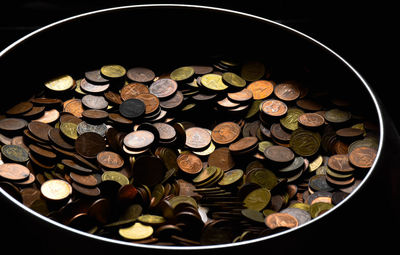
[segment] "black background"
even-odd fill
[[[277,21],[294,28],[318,40],[336,52],[346,60],[366,79],[383,103],[397,127],[400,127],[400,118],[398,118],[400,91],[400,84],[398,76],[398,28],[395,22],[396,16],[395,11],[397,7],[387,1],[293,1],[282,0],[266,1],[257,0],[234,1],[224,1],[220,0],[212,1],[154,1],[102,0],[98,1],[80,0],[38,0],[34,1],[21,0],[2,3],[0,10],[0,50],[14,41],[34,30],[55,21],[74,15],[94,10],[111,7],[134,4],[163,3],[177,3],[207,5],[226,8],[246,12]],[[399,212],[388,212],[388,219],[374,218],[374,210],[387,210],[393,207],[373,203],[375,198],[371,198],[371,213],[370,222],[366,222],[365,231],[371,231],[371,235],[382,236],[388,233],[374,233],[370,225],[379,224],[388,224],[384,229],[396,236],[398,225],[393,225],[390,215],[395,217]],[[356,244],[388,251],[391,245],[396,246],[396,244],[390,242],[381,247],[379,243],[365,243],[361,241]],[[335,240],[343,245],[344,250],[349,243],[347,238],[355,239],[350,230],[349,236],[342,236]],[[318,253],[323,251],[312,251],[312,236],[309,244],[304,245],[309,248],[305,251]],[[1,90],[6,89],[6,85],[1,83]],[[332,241],[327,243],[327,251]],[[393,194],[382,194],[387,197]],[[396,191],[399,187],[391,187]],[[377,190],[377,196],[382,195]],[[379,215],[385,215],[382,211]],[[360,233],[354,230],[354,234]],[[238,27],[238,32],[242,29]]]

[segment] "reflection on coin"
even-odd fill
[[[154,229],[150,226],[145,225],[141,224],[143,223],[137,222],[132,225],[132,226],[127,228],[123,228],[119,229],[119,234],[124,238],[130,240],[139,240],[144,239],[150,237],[153,233]]]
[[[56,91],[65,91],[69,89],[73,86],[75,82],[71,76],[67,75],[63,75],[55,78],[45,83],[45,85],[48,89]]]
[[[271,229],[279,228],[280,227],[293,228],[298,226],[299,224],[297,219],[293,216],[287,213],[274,213],[269,215],[268,215],[265,220],[266,225]]]
[[[52,179],[54,180],[49,180],[45,182],[42,184],[40,189],[42,194],[46,199],[58,201],[56,200],[63,200],[67,198],[71,195],[72,191],[72,189],[71,185],[67,182],[63,180],[57,179]]]

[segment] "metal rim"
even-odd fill
[[[322,48],[327,51],[342,62],[362,83],[369,94],[376,108],[379,121],[380,135],[376,159],[370,169],[356,189],[352,192],[343,200],[333,208],[322,215],[307,222],[295,228],[290,229],[274,234],[254,239],[236,243],[212,245],[196,246],[170,246],[154,245],[138,244],[102,237],[75,229],[57,222],[38,213],[27,207],[12,197],[0,187],[0,192],[7,198],[15,204],[21,209],[37,217],[46,222],[57,226],[65,230],[73,232],[73,233],[106,242],[121,245],[142,248],[162,250],[201,250],[229,248],[261,242],[299,230],[327,216],[335,211],[339,207],[353,197],[369,178],[374,170],[379,157],[381,156],[384,133],[384,127],[382,113],[379,106],[378,101],[366,80],[343,58],[331,49],[320,42],[305,34],[292,28],[277,22],[258,16],[238,11],[223,8],[197,5],[177,4],[145,4],[143,5],[133,5],[116,7],[98,10],[85,13],[66,18],[43,27],[36,30],[19,39],[0,52],[0,58],[9,51],[25,40],[36,35],[43,31],[64,23],[89,16],[126,9],[167,8],[194,9],[199,9],[207,11],[214,11],[236,15],[266,23],[271,24],[310,41],[317,46]]]

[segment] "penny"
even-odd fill
[[[357,139],[362,137],[364,133],[364,131],[360,129],[356,128],[344,128],[337,130],[336,133],[337,136],[348,139],[348,138]]]
[[[292,101],[296,99],[300,96],[300,91],[298,87],[295,83],[287,82],[289,83],[281,83],[275,86],[274,90],[274,94],[280,99],[284,101]]]
[[[265,223],[270,229],[274,229],[283,227],[288,228],[293,228],[298,226],[299,224],[298,220],[293,216],[287,213],[272,213],[265,218]]]
[[[120,104],[119,107],[119,111],[122,116],[129,119],[136,119],[141,117],[145,114],[146,108],[146,106],[144,102],[138,99],[128,99]]]
[[[96,94],[104,92],[108,89],[109,89],[110,85],[109,83],[103,84],[104,85],[99,85],[93,84],[86,80],[87,79],[82,79],[80,83],[80,87],[82,91],[87,93]]]
[[[83,112],[82,113],[82,117],[86,119],[87,121],[96,123],[105,121],[108,117],[109,113],[103,110],[89,109],[88,109]]]
[[[28,168],[24,166],[17,163],[5,163],[1,165],[0,166],[0,177],[11,181],[20,181],[28,178],[30,174],[30,172]]]
[[[82,116],[82,112],[84,111],[82,104],[82,101],[79,99],[74,99],[70,101],[65,105],[64,106],[64,112],[66,112],[70,113],[79,118],[83,117]]]
[[[33,108],[33,104],[30,102],[21,102],[8,109],[5,113],[8,115],[20,115],[25,113],[29,111]]]
[[[236,92],[227,93],[228,98],[233,102],[242,103],[244,103],[250,101],[253,97],[252,91],[246,88],[245,88],[240,91]]]
[[[101,66],[100,72],[103,77],[110,80],[113,79],[118,79],[124,77],[126,73],[126,69],[123,66],[119,65],[106,65],[102,67]]]
[[[123,140],[124,145],[130,149],[135,150],[143,150],[147,148],[153,144],[155,138],[153,134],[149,131],[145,130],[139,130],[130,133],[125,136]]]
[[[198,174],[203,168],[202,162],[200,158],[195,155],[191,153],[183,153],[179,155],[177,159],[177,163],[179,167],[184,173],[191,174]]]
[[[350,163],[356,167],[361,168],[370,168],[373,164],[375,160],[377,153],[377,152],[374,148],[366,147],[359,147],[355,149],[349,154],[349,159]]]
[[[317,203],[315,203],[310,206],[310,214],[312,218],[316,218],[317,217],[323,213],[329,210],[333,207],[333,205],[329,203],[319,202]]]
[[[61,132],[60,129],[56,128],[53,128],[48,131],[48,136],[51,142],[63,149],[68,150],[72,150],[75,148],[63,138],[60,133]]]
[[[224,84],[222,80],[222,76],[218,74],[214,74],[212,73],[210,74],[206,74],[201,77],[201,83],[204,87],[213,91],[220,91],[224,90],[228,88],[228,86]]]
[[[128,79],[134,82],[146,83],[152,81],[155,77],[155,73],[151,69],[143,67],[136,67],[128,69],[127,74],[126,74]]]
[[[68,122],[63,122],[62,124],[61,122],[60,129],[61,133],[66,137],[70,139],[75,140],[78,138],[77,128],[77,124]],[[57,134],[53,134],[56,136],[57,136]],[[51,128],[48,132],[50,132]],[[55,138],[58,139],[58,137]]]
[[[48,81],[44,84],[46,88],[50,89],[51,90],[59,92],[68,90],[74,86],[75,82],[71,76],[67,75],[64,75],[57,77],[49,81]]]
[[[229,145],[229,149],[232,153],[237,154],[250,149],[255,149],[258,143],[258,138],[249,136],[251,137],[245,137]]]
[[[151,115],[159,109],[160,102],[157,96],[154,95],[149,93],[145,93],[147,94],[140,94],[136,96],[136,99],[138,99],[142,101],[145,105],[145,115]]]
[[[110,104],[118,105],[122,103],[122,100],[120,94],[110,90],[107,91],[103,93],[105,94],[103,94],[106,99],[110,102]]]
[[[150,93],[156,96],[161,100],[161,99],[165,99],[171,97],[177,90],[178,86],[177,82],[171,79],[166,78],[164,79],[160,79],[152,83],[149,88]]]
[[[44,115],[37,119],[34,120],[42,123],[46,123],[50,124],[55,122],[59,119],[60,115],[59,111],[55,109],[51,109],[53,110],[46,111],[45,110]]]
[[[98,163],[103,167],[107,169],[119,169],[123,167],[124,163],[124,159],[118,154],[114,152],[108,151],[104,151],[99,153],[98,153],[96,157]]]
[[[297,219],[298,223],[299,226],[311,220],[311,216],[309,212],[305,210],[297,208],[287,208],[285,209],[280,211],[280,213],[287,213],[293,216]]]
[[[271,125],[270,130],[271,135],[279,141],[279,142],[287,144],[289,142],[291,138],[291,134],[287,132],[282,128],[281,124],[277,123],[275,123]]]
[[[230,101],[227,97],[223,99],[218,101],[217,102],[218,105],[226,109],[231,109],[236,108],[241,104]]]
[[[298,120],[301,125],[305,127],[311,128],[315,128],[320,127],[325,124],[325,119],[320,115],[316,113],[304,113],[298,117]]]
[[[222,78],[224,83],[235,87],[244,87],[246,86],[246,82],[243,78],[236,74],[231,72],[225,72],[224,74],[223,72]]]
[[[272,82],[265,80],[260,80],[250,83],[247,87],[247,89],[251,91],[253,95],[253,99],[256,100],[262,100],[268,97],[273,93],[274,89],[274,85]]]
[[[266,100],[261,103],[260,106],[261,111],[267,115],[275,117],[280,117],[286,114],[288,109],[287,105],[283,102],[279,100],[271,99],[267,100]]]
[[[346,173],[353,172],[355,169],[350,165],[349,158],[347,154],[335,154],[337,155],[333,155],[328,159],[328,163],[327,163],[329,168],[340,173]]]
[[[69,175],[73,181],[81,185],[88,187],[96,187],[99,183],[99,178],[96,178],[96,176],[92,174],[86,175],[79,174],[74,172],[70,172]]]
[[[129,125],[133,123],[133,121],[124,117],[121,115],[117,113],[109,113],[108,116],[109,119],[117,124],[124,125]]]
[[[241,129],[239,125],[233,122],[223,122],[214,127],[212,131],[211,136],[213,141],[219,144],[227,144],[231,143],[236,140],[239,136],[241,131]]]
[[[49,200],[56,201],[64,200],[70,196],[72,192],[72,188],[70,184],[67,182],[63,180],[57,179],[53,179],[47,181],[42,184],[40,189],[43,196],[44,197]]]
[[[126,100],[134,98],[141,94],[146,94],[150,93],[148,87],[140,83],[131,83],[124,85],[120,93],[122,100],[126,101]]]
[[[34,154],[36,158],[43,160],[47,162],[54,162],[55,159],[56,161],[57,156],[53,151],[45,149],[41,147],[37,146],[33,144],[30,144],[29,147],[30,153]]]
[[[0,120],[0,130],[5,132],[18,131],[24,129],[28,124],[28,122],[23,119],[17,118],[5,118]]]
[[[233,168],[235,164],[234,158],[230,152],[229,148],[225,147],[220,147],[210,154],[208,158],[208,165],[210,166],[214,166],[218,168],[220,168],[224,171],[227,171]]]
[[[103,85],[109,83],[109,80],[106,79],[101,76],[100,70],[91,70],[93,71],[88,71],[84,73],[85,79],[89,82],[98,85]]]
[[[76,139],[75,144],[75,149],[77,153],[86,158],[96,158],[97,154],[105,149],[106,145],[105,139],[103,137],[96,133],[90,132],[88,132],[81,135]]]
[[[210,145],[211,141],[211,136],[209,132],[206,129],[198,127],[191,127],[193,128],[186,129],[185,132],[186,136],[186,140],[185,145],[190,148],[196,150],[201,150],[206,148]]]
[[[184,66],[186,67],[181,67],[176,69],[172,71],[170,75],[171,79],[172,79],[178,82],[180,81],[184,81],[189,79],[193,76],[195,71],[194,70],[193,68],[189,66]]]
[[[292,150],[288,148],[282,146],[276,145],[272,145],[274,146],[269,146],[264,152],[265,157],[270,160],[274,162],[283,163],[291,162],[294,158],[294,154]]]
[[[33,121],[28,124],[28,128],[32,135],[36,136],[35,137],[40,139],[46,142],[49,142],[48,133],[51,128],[53,127],[48,124],[40,122],[34,121]]]
[[[173,126],[170,125],[166,123],[156,122],[158,123],[153,123],[153,125],[157,130],[159,134],[159,137],[160,141],[168,142],[174,140],[177,134],[176,131]]]
[[[5,161],[13,162],[18,163],[23,163],[29,160],[28,152],[22,147],[18,145],[13,145],[9,144],[11,145],[3,145],[1,148],[1,152],[2,160]]]
[[[168,110],[172,110],[178,107],[183,103],[184,99],[184,97],[181,91],[178,90],[171,98],[161,101],[160,100],[160,105],[163,109]]]
[[[106,109],[108,105],[108,103],[103,96],[87,95],[85,95],[82,99],[82,104],[86,107],[92,109],[97,109],[99,110]]]

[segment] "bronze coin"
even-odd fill
[[[45,110],[45,106],[33,106],[31,110],[27,112],[22,115],[25,119],[26,118],[32,119],[40,116],[43,115],[43,114]]]
[[[67,150],[73,150],[74,148],[74,146],[67,142],[61,135],[61,133],[60,129],[56,128],[53,128],[48,131],[48,136],[51,141],[56,145],[61,148]]]
[[[167,110],[171,110],[176,108],[180,106],[183,102],[184,101],[184,97],[181,91],[178,90],[171,98],[164,100],[160,101],[160,105],[163,109]]]
[[[82,118],[81,120],[80,118],[75,116],[75,115],[68,113],[63,113],[60,117],[59,122],[60,120],[60,124],[65,123],[73,123],[77,125],[81,122],[82,122]]]
[[[164,99],[169,97],[173,95],[177,90],[178,86],[177,82],[171,79],[166,78],[164,79],[160,79],[152,83],[149,88],[150,92],[150,93],[155,95],[160,99]]]
[[[203,165],[201,159],[195,155],[191,153],[181,153],[176,160],[179,167],[182,171],[188,174],[196,174],[200,172],[203,168]]]
[[[8,109],[5,113],[8,115],[20,115],[25,113],[29,111],[33,108],[33,104],[30,102],[21,102]]]
[[[134,182],[145,185],[149,187],[153,187],[161,182],[164,177],[166,172],[163,161],[157,157],[151,156],[140,156],[135,162],[133,166],[133,174]]]
[[[378,151],[373,148],[367,147],[359,147],[355,149],[349,154],[349,160],[351,164],[359,168],[370,168],[373,164],[375,160]]]
[[[49,129],[50,131],[53,127],[48,124],[40,122],[34,121],[33,121],[28,124],[28,129],[32,135],[41,140],[48,142],[50,141],[48,135]]]
[[[215,151],[210,154],[208,158],[208,165],[220,168],[224,171],[228,171],[234,167],[235,163],[234,159],[228,147],[222,147],[220,148],[215,149]]]
[[[60,115],[59,111],[55,110],[57,109],[51,109],[53,110],[45,111],[44,114],[40,118],[33,120],[36,121],[44,123],[48,123],[49,124],[54,123],[59,119]]]
[[[155,138],[154,134],[149,131],[145,130],[137,130],[139,131],[135,131],[128,134],[124,137],[123,142],[125,146],[132,150],[139,151],[146,149],[150,146],[152,145],[155,140]]]
[[[264,99],[268,97],[273,93],[274,89],[274,83],[264,80],[257,80],[259,81],[254,81],[247,86],[247,89],[251,91],[253,96],[253,99],[256,100],[260,100]]]
[[[298,220],[293,216],[287,213],[272,213],[265,218],[265,223],[270,229],[274,229],[282,227],[289,228],[293,228],[298,226]]]
[[[53,161],[57,158],[57,155],[53,152],[49,150],[47,150],[41,147],[37,146],[33,144],[30,144],[29,147],[31,153],[34,153],[35,157],[48,160]]]
[[[157,96],[154,95],[149,93],[145,93],[147,94],[138,94],[136,97],[136,99],[138,99],[142,101],[145,105],[145,115],[151,115],[159,109],[160,102]]]
[[[70,176],[73,181],[81,185],[88,187],[94,187],[98,185],[101,180],[101,178],[96,178],[96,176],[92,174],[87,175],[79,174],[75,172],[70,172],[69,176]]]
[[[67,167],[71,170],[80,174],[85,175],[90,174],[94,171],[93,170],[82,166],[78,164],[74,161],[70,159],[65,159],[61,160],[61,163]]]
[[[103,96],[102,96],[87,95],[82,98],[82,104],[86,107],[92,109],[100,109],[98,110],[106,109],[108,105],[108,103]]]
[[[267,115],[271,116],[280,117],[286,114],[288,109],[287,105],[283,102],[279,100],[274,99],[270,99],[262,102],[260,106],[261,111]]]
[[[112,104],[118,105],[122,103],[122,100],[120,94],[115,92],[111,90],[104,92],[104,97]]]
[[[298,120],[300,124],[304,126],[305,127],[315,128],[320,127],[325,123],[325,121],[324,117],[319,114],[315,113],[305,113],[301,115],[300,115]]]
[[[271,125],[270,130],[271,133],[274,138],[278,139],[279,142],[283,143],[287,143],[290,141],[291,135],[291,134],[282,129],[282,128],[281,124],[277,123],[275,123]]]
[[[19,131],[25,128],[28,124],[28,122],[26,120],[18,118],[5,118],[0,120],[0,130],[6,132]]]
[[[105,139],[100,135],[96,133],[92,132],[88,132],[81,135],[76,139],[75,144],[75,149],[77,153],[86,158],[96,158],[97,154],[100,152],[104,151],[106,144]]]
[[[274,94],[280,99],[284,101],[292,101],[296,99],[300,96],[300,91],[297,85],[297,84],[289,82],[287,83],[282,83],[277,85],[274,89]]]
[[[273,145],[268,147],[267,147],[264,152],[265,157],[274,162],[283,163],[289,162],[293,160],[295,155],[291,149],[278,145]]]
[[[133,122],[132,120],[128,119],[117,113],[109,113],[108,115],[109,119],[119,124],[126,125],[132,124]]]
[[[332,155],[328,160],[328,167],[333,170],[338,172],[343,173],[353,172],[355,169],[351,166],[349,162],[349,158],[347,154],[335,154],[337,155]]]
[[[253,94],[251,90],[245,88],[245,89],[242,90],[237,92],[232,92],[227,94],[228,97],[231,101],[240,103],[247,102],[253,98]]]
[[[229,150],[233,153],[239,153],[250,149],[255,148],[258,142],[258,138],[256,137],[248,136],[250,137],[246,137],[242,138],[236,142],[233,143],[229,145]]]
[[[105,151],[98,153],[96,157],[97,158],[97,162],[102,166],[108,169],[119,169],[123,167],[124,163],[124,159],[118,154],[114,152],[108,151]]]
[[[175,139],[176,135],[177,135],[176,131],[173,126],[170,125],[166,123],[159,122],[157,123],[153,123],[153,125],[158,131],[160,140],[163,141],[167,142],[172,140]]]
[[[121,93],[120,94],[123,101],[134,98],[141,94],[146,94],[150,93],[148,87],[140,83],[129,83],[131,84],[127,84],[121,89]]]
[[[139,82],[146,83],[151,81],[155,78],[155,74],[151,69],[143,67],[136,67],[129,69],[126,74],[128,79],[135,82]]]
[[[106,118],[107,120],[109,113],[103,110],[90,109],[88,109],[82,112],[83,119],[84,118],[90,122],[103,122]]]
[[[30,174],[30,172],[28,168],[20,164],[16,163],[5,163],[1,165],[0,166],[0,177],[1,177],[7,180],[14,181],[20,181],[28,178]]]
[[[212,131],[211,136],[213,141],[219,144],[227,144],[231,143],[236,140],[239,136],[241,132],[241,129],[239,125],[234,122],[223,122],[214,127]]]
[[[186,138],[186,140],[185,145],[190,148],[192,149],[199,150],[207,148],[210,145],[211,141],[211,136],[209,132],[206,129],[198,127],[192,127],[185,130]]]
[[[343,138],[361,138],[363,135],[364,134],[364,130],[356,128],[343,128],[336,131],[336,135],[337,135]]]
[[[83,117],[82,116],[82,112],[84,111],[82,104],[82,101],[79,99],[73,99],[71,100],[65,104],[63,108],[64,112],[66,112],[70,113],[79,118]]]
[[[71,185],[74,190],[79,193],[86,196],[91,197],[96,197],[100,195],[101,194],[101,190],[97,187],[91,187],[83,186],[79,184],[77,183],[79,182],[73,182]]]

